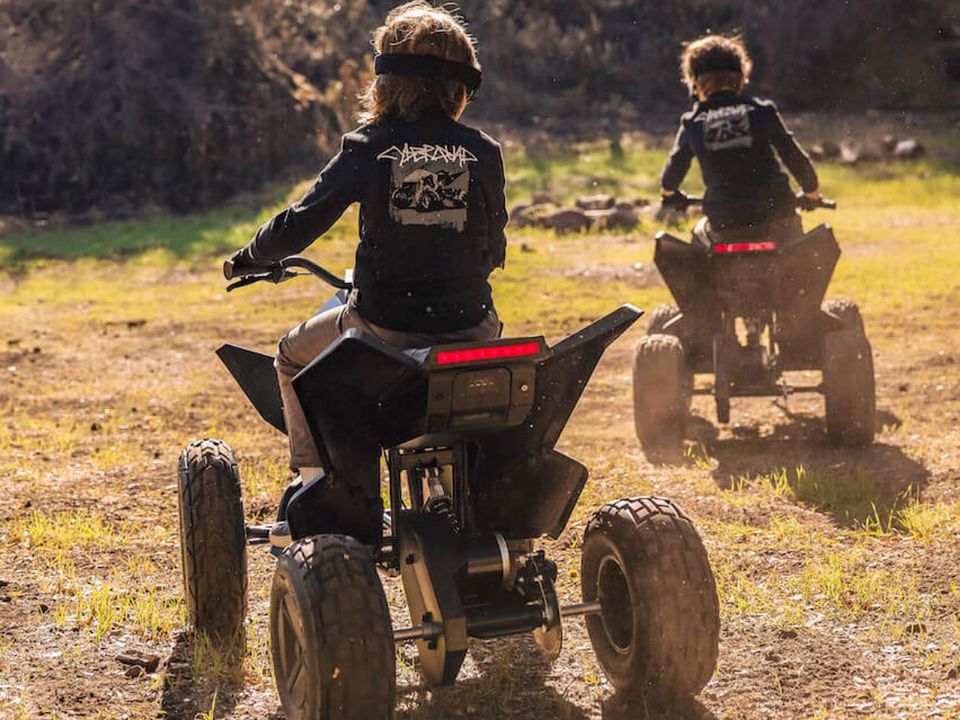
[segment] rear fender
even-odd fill
[[[656,237],[656,244],[654,262],[681,311],[685,313],[696,313],[698,308],[711,307],[715,304],[712,277],[709,272],[708,265],[709,256],[705,248],[681,240],[664,232],[659,232]]]
[[[630,305],[625,305],[554,346],[550,355],[538,365],[534,406],[525,423],[486,437],[481,442],[477,468],[473,476],[477,478],[475,519],[479,528],[497,531],[511,538],[530,538],[546,534],[556,538],[563,529],[587,479],[586,469],[579,463],[553,449],[606,348],[642,316],[642,311]]]
[[[216,351],[217,355],[240,386],[250,402],[265,421],[282,433],[286,432],[278,381],[274,367],[274,357],[233,345],[225,344]]]
[[[830,282],[835,267],[840,255],[840,249],[830,225],[820,225],[797,239],[781,244],[780,259],[780,314],[790,325],[803,326],[818,322],[816,316]],[[807,331],[815,331],[815,327],[809,327]]]

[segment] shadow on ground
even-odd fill
[[[486,645],[474,642],[469,650],[476,663],[479,676],[462,680],[453,686],[442,688],[428,688],[422,685],[398,686],[399,709],[396,720],[446,720],[450,718],[471,718],[478,720],[509,718],[516,720],[586,720],[583,696],[577,705],[555,687],[573,686],[578,677],[565,678],[561,669],[554,669],[537,648],[531,636],[521,635]],[[600,706],[603,720],[715,720],[715,715],[694,699],[666,708],[649,708],[642,698],[630,698],[617,694],[603,700]],[[552,676],[554,683],[546,683]]]
[[[193,633],[181,632],[177,637],[166,665],[161,701],[162,717],[166,720],[194,720],[198,717],[228,718],[237,705],[237,697],[244,691],[242,666],[236,665],[219,667],[219,673],[196,677],[193,667],[196,656]],[[283,715],[276,713],[264,716],[264,720],[283,720]]]
[[[726,490],[762,478],[779,494],[828,514],[840,526],[860,525],[871,522],[889,523],[896,509],[921,498],[931,475],[927,468],[904,453],[900,447],[880,442],[864,447],[843,447],[830,444],[827,440],[822,417],[804,414],[789,414],[787,422],[775,425],[772,433],[762,436],[756,427],[735,427],[729,436],[719,437],[715,428],[711,431],[704,427],[708,422],[699,417],[693,424],[694,434],[717,464],[712,474],[718,484]],[[900,420],[889,412],[878,412],[878,427],[899,427]]]

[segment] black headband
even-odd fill
[[[739,58],[732,56],[710,57],[708,56],[693,63],[691,69],[695,78],[707,72],[724,71],[730,71],[742,74],[742,67]]]
[[[471,65],[430,55],[417,55],[404,53],[378,54],[375,60],[375,71],[377,75],[391,74],[400,75],[414,75],[432,79],[455,80],[463,83],[471,94],[476,92],[480,86],[482,77],[481,71]]]

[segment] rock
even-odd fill
[[[592,227],[598,229],[614,229],[629,230],[635,228],[639,223],[639,218],[636,212],[630,207],[621,208],[600,209],[583,211],[589,219]]]
[[[130,651],[126,651],[117,657],[117,661],[132,668],[137,668],[148,673],[153,673],[158,669],[160,660],[159,656],[154,654],[144,653],[134,650]],[[128,670],[128,677],[130,671]]]
[[[824,159],[830,160],[837,159],[841,154],[841,148],[837,143],[830,141],[823,141],[822,143],[816,144],[811,148],[811,153],[817,155]]]
[[[904,630],[908,634],[927,634],[927,629],[924,623],[920,622],[914,622],[907,625]]]
[[[840,145],[839,161],[841,164],[854,165],[860,161],[863,148],[860,142],[850,140],[845,140]]]
[[[926,150],[924,146],[919,141],[914,138],[909,138],[896,143],[893,152],[894,157],[898,159],[912,159],[917,158],[925,154]]]
[[[615,200],[612,196],[605,194],[597,194],[595,195],[578,197],[576,201],[576,207],[587,211],[604,210],[613,208],[615,204]]]
[[[572,232],[579,232],[590,227],[591,222],[588,216],[583,210],[571,208],[562,208],[544,217],[543,221],[546,227],[550,228],[561,234]]]
[[[140,666],[134,665],[126,668],[124,673],[126,677],[131,678],[137,678],[143,676],[145,672],[144,668]]]
[[[796,639],[798,636],[798,632],[793,629],[786,628],[782,629],[778,632],[778,637],[782,639]]]
[[[8,586],[9,585],[9,581],[8,581],[1,579],[0,580],[0,588],[3,588]]]
[[[517,228],[538,226],[545,227],[544,218],[557,209],[555,205],[551,204],[529,204],[524,206],[518,206],[510,217],[510,222]]]
[[[947,675],[947,679],[954,680],[960,677],[960,666],[952,668],[948,671]]]
[[[541,204],[547,204],[556,205],[558,204],[555,198],[549,191],[543,190],[538,190],[533,192],[532,197],[532,204],[536,205]]]
[[[607,220],[607,227],[613,229],[632,230],[639,224],[640,220],[638,215],[632,207],[622,207],[618,204],[613,213]]]

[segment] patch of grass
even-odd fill
[[[154,587],[137,586],[132,588],[112,582],[98,584],[88,589],[78,591],[72,605],[73,612],[64,619],[62,613],[54,615],[64,621],[64,625],[87,629],[98,643],[114,630],[122,629],[127,632],[134,632],[145,639],[162,640],[171,638],[175,630],[183,625],[184,617],[182,605],[178,597],[162,594]]]
[[[909,487],[892,497],[884,497],[874,478],[860,470],[837,472],[800,466],[792,469],[782,468],[750,478],[745,476],[731,478],[731,491],[742,492],[748,487],[754,487],[787,501],[821,512],[832,514],[846,524],[872,534],[883,534],[901,529],[900,511],[914,500],[915,491]]]
[[[15,518],[11,523],[7,539],[11,542],[17,542],[32,549],[50,552],[64,551],[69,549],[94,546],[115,547],[123,542],[124,537],[116,526],[106,522],[101,514],[84,510],[60,512],[49,515],[34,511],[24,518]]]

